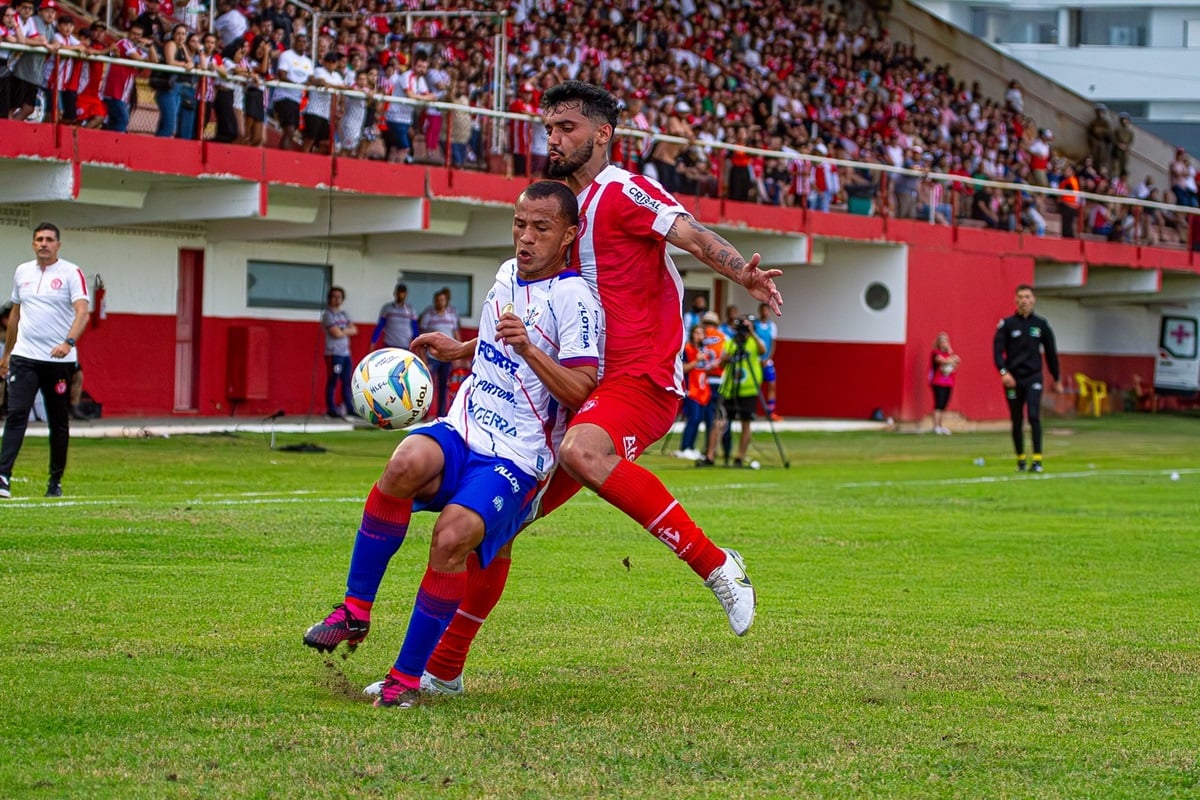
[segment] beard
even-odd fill
[[[557,161],[547,159],[544,172],[546,178],[560,179],[569,177],[592,158],[594,150],[594,141],[590,139],[570,155],[565,154]]]

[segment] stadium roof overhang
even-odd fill
[[[1117,305],[1170,305],[1187,303],[1200,300],[1200,274],[1182,269],[1156,268],[1136,269],[1088,265],[1084,263],[1038,264],[1036,271],[1035,288],[1039,295],[1073,299],[1086,306],[1099,307]]]

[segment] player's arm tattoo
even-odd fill
[[[690,252],[716,272],[740,284],[739,274],[747,264],[738,252],[727,240],[704,226],[689,216],[680,216],[673,224],[667,236],[669,242]],[[680,230],[681,225],[686,226],[685,230]]]

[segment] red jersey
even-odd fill
[[[683,336],[682,311],[683,288],[681,278],[666,249],[666,236],[678,216],[689,213],[667,192],[653,180],[609,164],[579,195],[580,229],[572,253],[572,262],[599,295],[606,316],[605,345],[602,362],[602,375],[645,375],[662,387],[682,395],[682,363],[679,358]]]

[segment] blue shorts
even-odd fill
[[[765,382],[772,382],[776,381],[776,370],[772,359],[768,359],[762,362],[763,380]]]
[[[413,511],[440,511],[450,504],[460,505],[477,513],[484,521],[484,539],[476,549],[481,565],[485,568],[500,550],[515,537],[528,512],[537,484],[536,480],[507,459],[485,456],[471,451],[456,430],[447,423],[441,422],[411,431],[409,435],[424,435],[435,440],[443,452],[445,463],[440,487],[436,495],[428,501],[414,500]]]
[[[384,140],[388,148],[406,150],[411,148],[410,130],[411,123],[388,122],[384,131]]]

